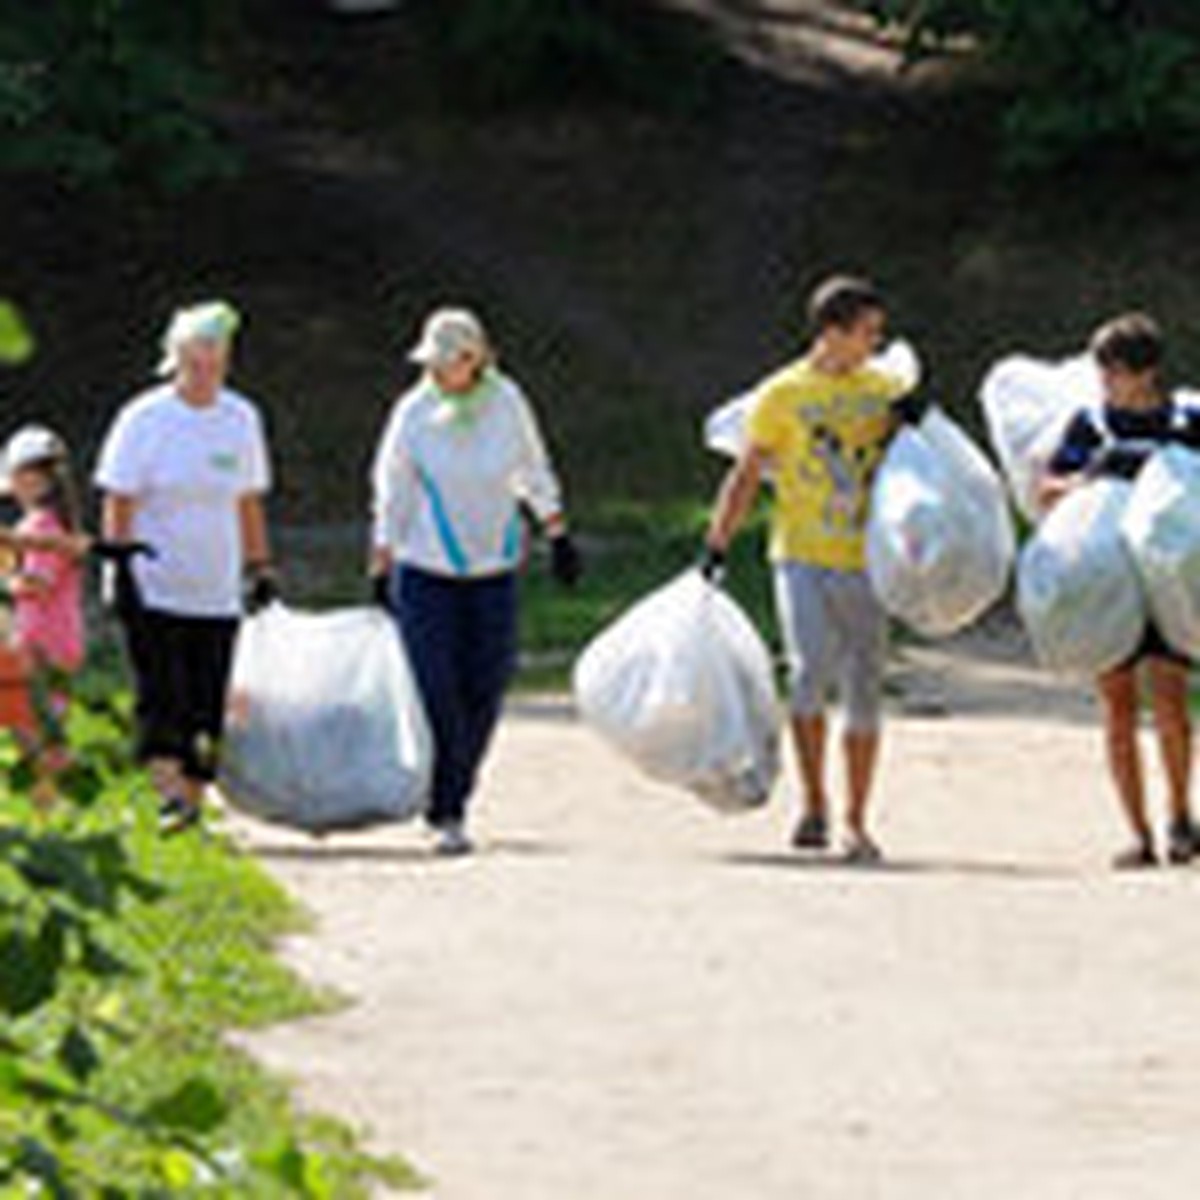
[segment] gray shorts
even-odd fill
[[[774,564],[775,602],[789,666],[792,713],[798,717],[820,716],[836,686],[845,714],[845,728],[851,732],[869,733],[878,730],[881,719],[882,685],[886,654],[886,620],[865,571],[836,570],[793,561]]]

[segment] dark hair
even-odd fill
[[[1090,352],[1102,367],[1120,366],[1137,373],[1160,369],[1165,355],[1165,346],[1162,332],[1156,321],[1149,315],[1141,312],[1132,312],[1117,317],[1101,325],[1091,337]]]
[[[813,290],[808,303],[808,318],[815,332],[820,333],[831,327],[846,329],[852,327],[865,312],[887,310],[883,295],[870,280],[846,275],[838,275],[826,279]]]
[[[64,457],[53,457],[27,464],[27,468],[44,473],[49,485],[47,492],[40,500],[40,505],[53,513],[65,530],[70,533],[78,532],[82,524],[81,506],[78,493],[68,460]]]

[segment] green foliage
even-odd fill
[[[214,14],[227,7],[227,0],[172,0],[171,4],[143,0],[0,0],[0,169],[56,173],[77,184],[130,183],[177,191],[229,171],[232,160],[201,112],[211,86],[200,64]]]
[[[697,106],[707,93],[716,52],[697,24],[638,0],[426,0],[417,11],[427,26],[440,63],[445,90],[455,99],[480,105],[511,104],[560,99],[582,93],[683,110]]]
[[[1100,146],[1130,145],[1170,156],[1193,155],[1200,149],[1200,13],[1193,4],[1136,0],[862,0],[878,19],[904,29],[912,58],[939,52],[954,37],[974,38],[983,55],[1001,67],[1014,88],[1003,122],[1009,160],[1016,168],[1040,168],[1067,161]]]
[[[21,366],[32,357],[35,347],[34,340],[19,310],[10,302],[0,299],[0,366]]]
[[[411,1185],[415,1179],[403,1164],[369,1159],[338,1128],[296,1120],[283,1093],[223,1043],[224,1027],[307,1011],[312,1004],[269,952],[269,938],[288,921],[286,903],[269,881],[217,839],[187,839],[176,847],[163,845],[153,830],[147,783],[126,759],[128,697],[98,685],[105,703],[74,706],[65,724],[70,765],[58,779],[59,797],[48,807],[29,756],[9,735],[0,736],[0,1174],[0,1195],[139,1200],[180,1195],[325,1198],[362,1197],[371,1179]]]

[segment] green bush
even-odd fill
[[[76,184],[129,183],[176,191],[229,171],[232,159],[202,113],[212,82],[201,66],[205,44],[228,0],[174,0],[169,4],[143,0],[0,0],[0,169],[52,173]]]
[[[880,21],[903,29],[911,58],[937,54],[955,37],[971,37],[984,57],[1000,67],[1012,93],[1003,119],[1008,162],[1018,168],[1040,168],[1064,162],[1098,148],[1124,145],[1168,156],[1191,156],[1200,151],[1200,15],[1195,4],[1169,0],[859,0]]]
[[[254,1200],[339,1200],[365,1197],[379,1181],[406,1188],[419,1182],[402,1162],[371,1158],[357,1149],[348,1131],[322,1119],[297,1117],[281,1088],[227,1047],[227,1027],[311,1011],[311,998],[269,954],[269,941],[290,915],[286,900],[262,874],[216,838],[192,839],[165,847],[154,831],[148,782],[127,761],[129,696],[113,690],[111,678],[94,677],[91,702],[75,704],[62,730],[71,759],[50,808],[39,796],[35,771],[12,736],[0,733],[0,1197],[46,1197],[50,1200],[155,1200],[184,1195],[239,1196]]]
[[[717,52],[696,22],[642,0],[418,0],[417,11],[436,53],[444,90],[451,98],[472,104],[505,105],[554,100],[575,96],[607,97],[670,108],[689,109],[699,104],[707,93]]]

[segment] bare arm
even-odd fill
[[[1035,494],[1038,510],[1043,515],[1047,513],[1070,492],[1082,484],[1085,478],[1081,473],[1071,474],[1045,474],[1038,482]]]
[[[758,495],[768,457],[762,450],[752,446],[747,448],[727,474],[720,488],[709,524],[706,542],[714,550],[724,552],[746,519]]]
[[[243,563],[248,567],[268,568],[271,563],[271,550],[264,503],[261,495],[257,493],[247,493],[239,499],[239,517]]]
[[[117,543],[127,543],[133,541],[133,526],[137,505],[136,499],[131,496],[108,492],[104,497],[102,509],[102,533],[105,540]]]

